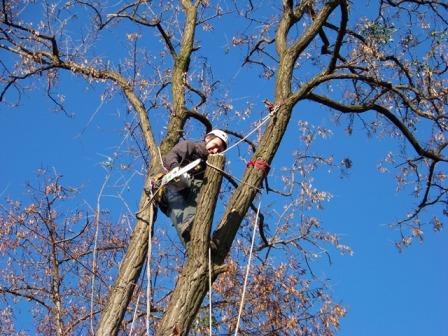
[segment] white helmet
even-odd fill
[[[215,129],[210,132],[206,134],[206,136],[213,135],[219,138],[224,142],[226,147],[228,146],[228,136],[224,131],[217,129]]]

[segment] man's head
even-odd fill
[[[215,129],[208,133],[205,137],[206,147],[207,151],[211,154],[214,154],[219,153],[223,151],[227,148],[228,138],[227,134],[221,130],[217,129]]]

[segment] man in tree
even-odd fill
[[[177,167],[183,167],[197,159],[201,159],[201,163],[175,181],[168,184],[161,201],[160,208],[171,220],[184,246],[190,239],[190,233],[197,205],[197,198],[202,185],[205,167],[205,162],[209,154],[216,154],[225,150],[228,143],[228,137],[226,133],[218,129],[214,129],[205,136],[204,140],[195,142],[187,140],[179,142],[172,150],[162,157],[164,167],[169,171]]]

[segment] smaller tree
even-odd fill
[[[2,330],[20,330],[23,326],[13,324],[24,319],[13,315],[16,309],[30,312],[30,316],[35,322],[35,329],[39,334],[50,335],[88,334],[89,326],[87,321],[94,321],[99,313],[96,308],[104,302],[104,292],[110,287],[111,271],[117,267],[116,261],[126,246],[127,238],[122,229],[116,227],[112,228],[110,222],[102,219],[99,213],[76,209],[74,205],[77,190],[63,185],[60,176],[42,172],[37,186],[28,185],[27,190],[29,199],[27,203],[11,200],[0,207],[0,252],[2,263],[0,274],[0,292],[12,309],[5,309]],[[98,233],[103,239],[97,241]]]

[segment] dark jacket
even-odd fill
[[[171,149],[167,154],[162,157],[163,164],[165,168],[169,171],[176,167],[182,167],[197,159],[202,159],[201,165],[189,173],[197,179],[202,179],[204,174],[205,166],[205,162],[209,154],[206,148],[206,145],[204,141],[200,141],[196,142],[186,140],[180,142]]]

